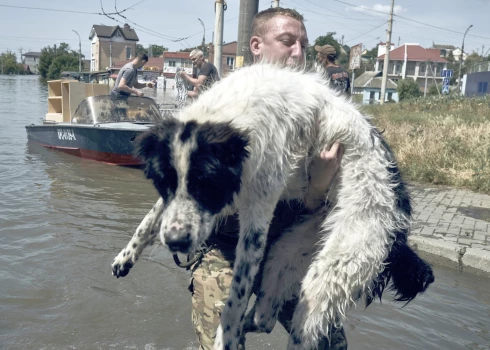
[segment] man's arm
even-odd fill
[[[206,80],[207,78],[207,76],[203,74],[200,74],[197,78],[193,78],[190,76],[184,71],[183,72],[182,70],[181,75],[184,79],[185,80],[191,84],[196,88],[196,91],[200,91],[200,89]]]
[[[142,96],[143,94],[143,93],[134,88],[130,88],[127,84],[126,78],[123,76],[120,81],[119,85],[118,86],[119,90],[122,91],[126,92],[130,94],[132,93],[138,96]]]

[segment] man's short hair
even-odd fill
[[[304,17],[299,13],[295,10],[278,7],[274,8],[270,8],[257,13],[254,17],[252,24],[251,36],[259,36],[266,32],[268,28],[268,22],[273,18],[277,16],[284,16],[292,18],[304,24]]]
[[[195,49],[190,52],[189,57],[192,58],[199,56],[204,56],[203,52],[199,49]]]
[[[148,62],[148,55],[146,54],[141,53],[143,54],[138,54],[137,57],[140,61],[143,61]]]

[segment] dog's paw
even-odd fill
[[[127,275],[137,259],[134,254],[131,253],[125,249],[123,249],[114,260],[111,265],[112,269],[112,274],[118,278],[123,277]]]
[[[272,315],[258,314],[258,312],[249,312],[245,318],[243,327],[243,331],[245,334],[250,332],[259,333],[271,333],[276,323],[276,319]]]

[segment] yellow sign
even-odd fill
[[[236,68],[240,68],[243,67],[244,63],[244,56],[236,56],[236,60],[235,65]]]

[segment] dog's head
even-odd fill
[[[163,244],[174,252],[190,253],[196,250],[209,236],[213,229],[216,216],[228,205],[233,204],[234,196],[240,192],[243,165],[248,155],[247,149],[248,139],[245,135],[226,123],[214,123],[208,122],[200,124],[194,121],[183,123],[174,119],[168,119],[136,138],[136,153],[144,162],[145,174],[154,184],[164,201],[165,209],[163,213],[160,235]]]

